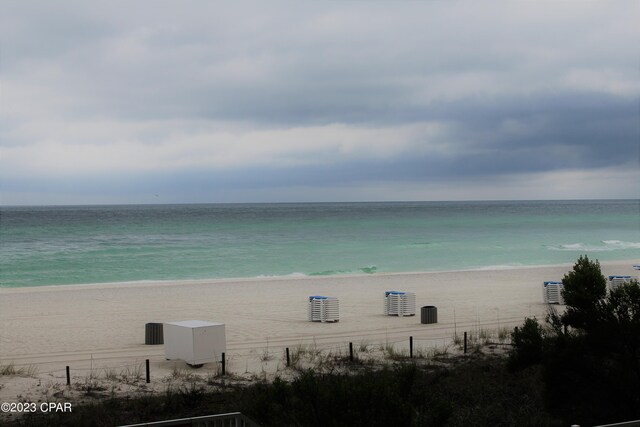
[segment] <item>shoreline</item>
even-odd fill
[[[324,275],[307,275],[303,273],[293,273],[285,275],[236,277],[222,278],[190,279],[154,279],[114,282],[105,282],[49,285],[6,287],[0,286],[0,294],[4,293],[49,291],[53,289],[68,290],[94,289],[99,288],[132,287],[167,286],[174,286],[204,284],[261,282],[296,280],[322,280],[395,276],[408,276],[438,274],[451,274],[467,272],[483,272],[540,269],[547,268],[572,267],[576,262],[568,263],[524,265],[495,265],[458,269],[387,272],[363,273]],[[626,264],[635,265],[640,264],[640,258],[632,259],[625,260],[614,260],[600,261],[601,266],[606,264],[611,265]],[[596,261],[598,258],[589,258]]]

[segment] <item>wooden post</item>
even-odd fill
[[[288,346],[286,349],[286,364],[288,368],[290,365],[290,352]]]
[[[464,354],[468,353],[467,352],[467,333],[465,330],[464,335]]]
[[[226,367],[225,354],[223,351],[222,356],[221,362],[222,370],[222,375],[225,375],[226,373]]]
[[[413,358],[413,338],[411,335],[409,338],[409,348],[410,358]]]
[[[146,359],[146,383],[150,383],[150,363],[149,359]]]
[[[352,342],[349,342],[350,361],[353,362],[354,358],[353,351],[353,346]]]
[[[70,367],[68,366],[66,366],[66,371],[67,385],[71,385],[70,372]]]

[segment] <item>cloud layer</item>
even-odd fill
[[[91,4],[71,1],[47,2],[4,2],[0,19],[2,43],[0,141],[0,181],[3,204],[452,199],[638,197],[639,123],[638,56],[640,8],[637,2],[490,2],[249,2],[167,1]]]

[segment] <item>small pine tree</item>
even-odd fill
[[[599,262],[597,260],[592,263],[586,255],[580,257],[574,266],[572,271],[568,272],[562,280],[563,286],[562,294],[567,308],[562,318],[564,324],[577,329],[590,330],[601,320],[599,315],[601,312],[600,308],[607,294],[606,287],[606,278],[602,275]]]

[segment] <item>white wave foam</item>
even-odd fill
[[[640,249],[640,242],[627,242],[616,240],[604,240],[603,243],[613,248],[628,249]]]
[[[617,240],[602,240],[601,244],[591,245],[580,243],[561,244],[556,246],[548,246],[548,249],[562,251],[576,251],[599,252],[634,249],[640,249],[640,242],[628,242]]]
[[[473,270],[485,271],[490,270],[507,270],[516,269],[524,267],[524,264],[519,263],[515,263],[513,264],[509,264],[491,265],[479,267]]]
[[[583,244],[579,243],[576,243],[572,244],[568,244],[560,245],[561,250],[562,249],[571,250],[582,250],[586,248]]]
[[[289,277],[307,277],[308,275],[304,273],[300,272],[295,272],[291,273],[282,275],[266,275],[262,274],[254,277],[258,278],[270,278]]]

